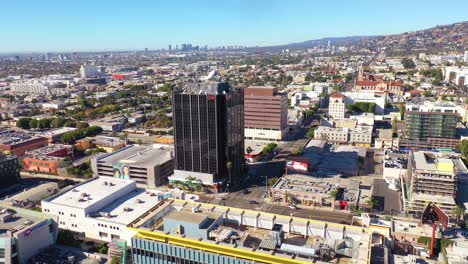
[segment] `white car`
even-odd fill
[[[225,200],[225,198],[223,197],[217,197],[214,199],[219,200]]]
[[[289,205],[287,206],[291,209],[297,209],[297,206],[293,205]]]

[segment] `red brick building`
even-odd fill
[[[47,138],[31,136],[27,134],[13,130],[2,130],[0,133],[0,151],[6,154],[10,154],[18,156],[22,156],[25,152],[39,148],[47,145]]]

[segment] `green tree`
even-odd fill
[[[32,118],[21,118],[16,122],[16,126],[23,129],[30,129],[29,123],[31,119]]]
[[[333,190],[331,191],[330,191],[329,195],[334,199],[336,199],[338,194],[337,190]]]
[[[300,146],[302,147],[298,147],[295,153],[295,154],[299,156],[303,154],[304,152],[304,147]]]
[[[232,167],[233,165],[231,161],[229,161],[226,163],[226,167],[228,170],[229,178],[229,180],[232,184],[232,180],[231,173]]]
[[[423,91],[422,94],[423,97],[430,97],[431,96],[431,92],[426,90],[427,91]]]
[[[59,128],[64,126],[64,125],[67,121],[66,119],[62,117],[57,117],[59,118],[55,118],[50,122],[50,126],[54,128]]]
[[[30,119],[29,124],[29,128],[37,128],[38,126],[38,122],[37,120],[33,118],[34,119]]]
[[[379,206],[379,201],[373,197],[372,197],[366,201],[365,204],[372,209],[373,209],[378,206]]]
[[[309,138],[314,138],[315,129],[316,128],[313,127],[309,128],[306,134],[306,137]]]
[[[399,106],[400,118],[402,120],[404,120],[405,110],[405,105],[402,101]]]
[[[403,58],[401,62],[402,63],[404,68],[407,69],[414,69],[416,66],[414,62],[411,58]]]
[[[278,177],[274,177],[267,180],[267,185],[270,187],[274,185],[278,179]]]
[[[37,128],[42,129],[50,128],[51,119],[47,118],[46,118],[39,120],[37,123]]]
[[[76,123],[72,121],[69,120],[65,122],[63,126],[66,127],[75,127],[76,125]]]
[[[262,151],[264,155],[265,154],[268,154],[272,152],[277,146],[277,144],[272,142],[273,143],[270,143],[264,147]]]
[[[108,247],[104,244],[100,244],[97,248],[97,252],[101,254],[107,254],[108,250]]]
[[[75,239],[73,232],[68,230],[60,230],[57,236],[57,243],[68,246],[77,247],[79,246],[79,242]]]
[[[465,211],[460,205],[456,205],[457,206],[453,209],[452,213],[457,217],[455,218],[459,221],[464,215]]]
[[[466,158],[468,158],[468,140],[465,139],[461,141],[460,146],[460,148],[459,146],[462,155]]]
[[[118,256],[113,256],[111,260],[110,264],[120,264],[122,263],[121,258],[117,257]]]

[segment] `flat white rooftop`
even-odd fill
[[[156,194],[150,191],[146,191],[145,189],[138,188],[133,191],[121,197],[110,204],[109,204],[100,210],[99,213],[109,213],[110,217],[100,216],[95,218],[100,220],[126,225],[130,224],[134,220],[142,215],[148,211],[157,204],[158,204],[160,200]]]
[[[112,194],[132,185],[136,186],[135,181],[114,178],[110,177],[99,177],[88,181],[87,181],[59,195],[52,199],[47,201],[47,202],[59,205],[74,207],[84,209],[104,199]]]

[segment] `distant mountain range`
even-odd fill
[[[468,21],[445,25],[440,25],[432,28],[398,34],[387,35],[365,36],[331,37],[289,44],[265,47],[261,47],[261,49],[273,50],[284,49],[298,49],[311,48],[317,46],[326,46],[330,40],[330,45],[341,46],[346,46],[358,49],[379,50],[383,48],[395,52],[403,52],[403,53],[415,51],[423,52],[426,51],[430,52],[435,50],[439,51],[462,50],[468,49]]]

